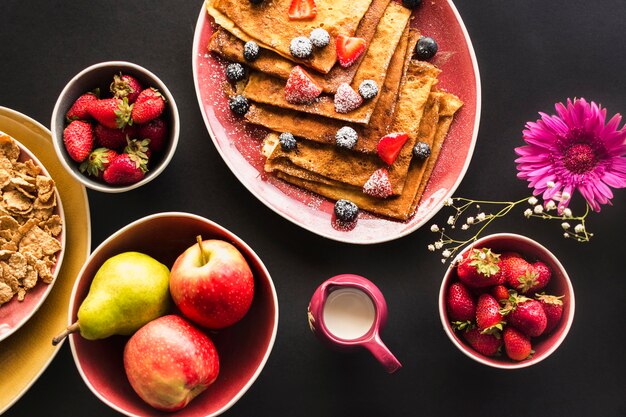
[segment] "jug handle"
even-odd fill
[[[377,360],[383,365],[387,372],[391,374],[395,372],[403,366],[399,361],[387,347],[383,342],[377,332],[368,342],[364,343],[364,347],[368,349]]]

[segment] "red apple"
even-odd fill
[[[181,409],[216,380],[219,372],[219,358],[213,343],[208,336],[177,315],[167,315],[156,319],[141,327],[128,341],[124,350],[124,367],[131,386],[142,399],[154,408],[165,411],[175,411]]]
[[[178,257],[171,269],[170,278],[170,292],[175,303],[185,317],[196,323],[211,329],[220,329],[231,325],[242,319],[249,309],[253,299],[254,291],[254,280],[251,269],[242,254],[230,243],[219,240],[207,240],[203,241],[198,236],[198,242],[189,248]]]

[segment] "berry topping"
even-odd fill
[[[253,61],[257,59],[259,54],[260,49],[258,44],[253,41],[249,41],[245,43],[244,48],[243,55],[246,61]]]
[[[153,88],[146,88],[140,93],[135,102],[132,109],[132,122],[139,124],[146,123],[160,116],[163,112],[165,108],[165,99],[157,89]]]
[[[239,115],[245,115],[249,109],[249,105],[248,101],[245,97],[241,95],[237,95],[229,98],[229,107],[232,112]]]
[[[122,98],[126,97],[129,103],[134,103],[137,99],[139,95],[143,88],[137,79],[129,75],[125,74],[118,75],[114,75],[114,80],[110,86],[110,90],[116,98]]]
[[[358,135],[356,131],[352,128],[348,126],[344,126],[337,131],[335,137],[337,146],[342,148],[353,149],[358,139]]]
[[[336,40],[336,50],[337,58],[341,66],[345,68],[350,66],[362,55],[366,48],[366,42],[364,39],[356,37],[350,37],[343,35],[339,35]]]
[[[322,88],[318,86],[300,66],[295,66],[291,71],[285,87],[285,97],[287,101],[292,104],[309,104],[322,93]]]
[[[363,187],[363,193],[364,193],[373,197],[381,198],[385,198],[389,197],[392,193],[392,187],[389,179],[388,172],[385,168],[381,168],[374,172],[370,177]]]
[[[90,119],[91,117],[88,111],[88,108],[91,102],[94,102],[98,100],[97,94],[92,93],[87,93],[80,96],[74,103],[71,107],[66,114],[67,121],[79,120],[83,120]]]
[[[322,48],[327,46],[330,42],[330,35],[325,29],[321,28],[315,28],[310,34],[309,39],[314,46],[318,48]]]
[[[421,142],[417,142],[413,149],[413,153],[414,157],[420,160],[424,160],[428,158],[431,154],[431,149],[430,147],[427,143],[419,141]]]
[[[381,138],[377,146],[377,152],[380,158],[389,165],[393,164],[400,152],[403,146],[408,139],[408,134],[404,133],[392,133]]]
[[[359,210],[358,206],[354,203],[348,200],[340,199],[335,203],[334,210],[335,215],[337,220],[348,223],[356,221],[358,216]]]
[[[402,0],[402,3],[406,8],[413,9],[421,5],[422,1],[423,0]]]
[[[316,18],[317,12],[316,4],[314,0],[292,0],[288,11],[288,15],[290,20],[304,20]]]
[[[70,157],[77,162],[82,162],[88,157],[93,147],[94,141],[92,129],[91,125],[87,122],[79,120],[74,120],[65,129],[63,133],[63,139],[65,147]]]
[[[290,54],[296,58],[305,59],[310,57],[312,53],[312,44],[310,40],[304,36],[300,36],[293,39],[290,43]]]
[[[226,67],[226,71],[225,71],[227,79],[232,82],[236,82],[244,79],[246,75],[246,71],[244,66],[239,63],[231,63]]]
[[[350,85],[346,83],[342,83],[338,87],[334,97],[335,111],[339,113],[348,113],[356,109],[363,103],[363,99]]]
[[[415,53],[416,57],[420,60],[427,60],[431,58],[435,55],[438,50],[438,46],[436,42],[433,38],[429,37],[422,37],[418,41],[415,48]]]
[[[362,99],[368,100],[374,98],[378,93],[378,86],[376,82],[372,80],[363,80],[359,86],[358,90],[359,94],[364,98]]]
[[[293,134],[292,134],[288,132],[283,132],[279,137],[279,142],[283,151],[288,152],[296,149],[297,145],[297,142]]]

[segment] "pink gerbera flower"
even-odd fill
[[[584,99],[567,100],[567,105],[560,103],[555,105],[557,116],[540,113],[541,119],[527,124],[522,134],[527,145],[514,149],[520,157],[516,159],[519,178],[527,180],[535,195],[541,194],[545,201],[553,199],[559,201],[559,211],[567,206],[574,191],[578,190],[593,210],[600,211],[600,205],[609,203],[613,195],[611,188],[626,188],[626,127],[618,128],[621,121],[621,115],[617,114],[606,124],[606,110],[593,102],[589,103]]]

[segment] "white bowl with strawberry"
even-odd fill
[[[463,250],[457,259],[447,270],[440,289],[439,300],[439,312],[444,329],[452,342],[465,354],[480,363],[497,368],[514,369],[533,365],[548,357],[560,346],[569,331],[574,317],[575,303],[573,287],[565,269],[553,254],[537,242],[521,235],[503,233],[485,236]]]
[[[144,68],[132,63],[120,61],[110,61],[93,65],[83,70],[69,81],[58,98],[52,114],[51,128],[55,150],[63,166],[79,181],[88,188],[103,192],[123,192],[139,187],[157,177],[170,162],[177,146],[179,134],[179,116],[175,101],[167,87],[156,75]]]

